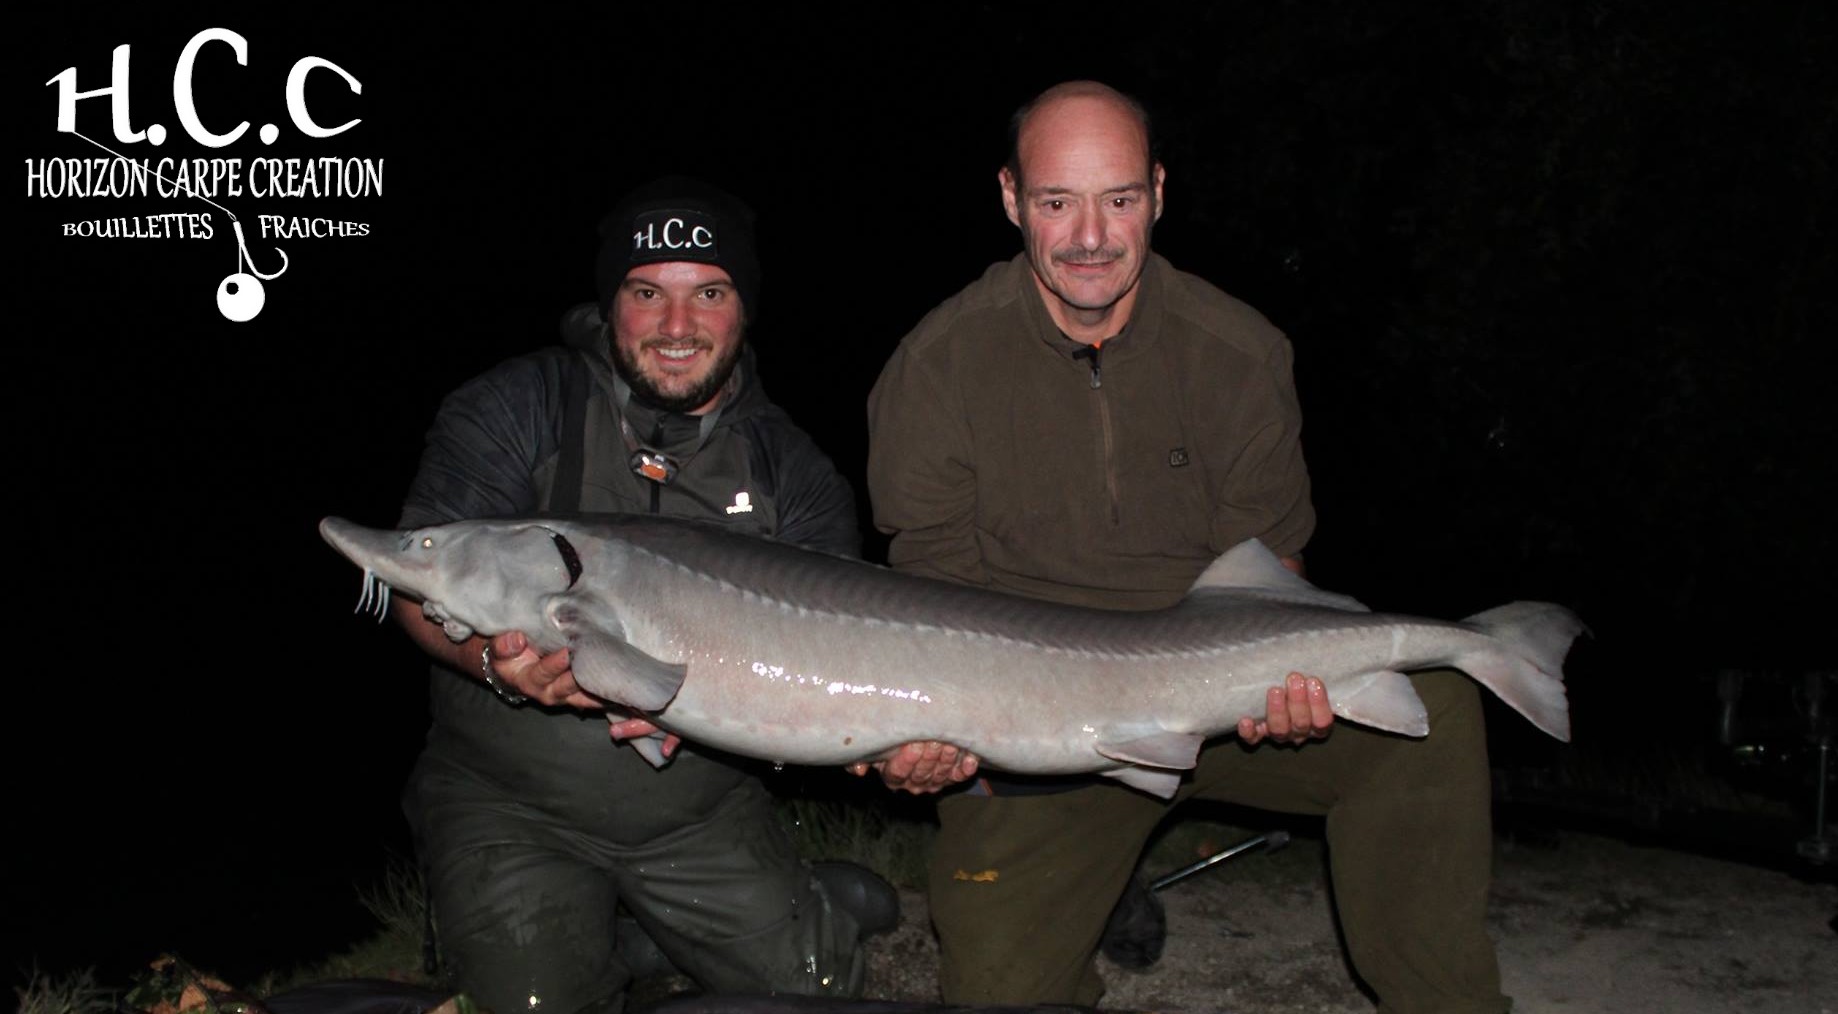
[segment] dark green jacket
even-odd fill
[[[471,518],[528,515],[557,503],[553,486],[562,456],[570,387],[585,393],[584,461],[577,509],[588,512],[652,512],[705,520],[848,556],[860,552],[853,492],[825,455],[761,389],[747,354],[736,370],[741,380],[704,443],[693,417],[665,414],[662,447],[684,463],[678,477],[663,488],[632,473],[613,407],[617,399],[596,318],[591,329],[569,336],[579,348],[548,349],[504,362],[452,392],[440,407],[402,513],[403,528]],[[477,679],[435,666],[431,682],[432,729],[413,780],[459,779],[514,807],[532,807],[583,832],[624,844],[649,841],[704,816],[750,769],[735,760],[684,747],[671,764],[655,771],[632,748],[611,742],[604,716],[567,709],[507,706]],[[627,419],[646,440],[657,430],[658,414],[632,402]]]

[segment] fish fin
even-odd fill
[[[675,696],[687,674],[687,665],[664,662],[639,650],[623,639],[596,628],[579,627],[569,634],[570,664],[577,683],[587,692],[642,712],[655,712],[663,709]]]
[[[1196,766],[1198,753],[1205,740],[1200,734],[1159,731],[1152,734],[1128,740],[1100,742],[1096,748],[1100,755],[1127,763],[1167,769],[1189,769]]]
[[[1190,589],[1188,595],[1210,591],[1255,593],[1260,597],[1355,612],[1369,612],[1368,607],[1351,597],[1322,590],[1283,565],[1280,559],[1259,540],[1254,538],[1240,543],[1220,556],[1202,572]]]
[[[1464,653],[1450,663],[1470,675],[1540,729],[1565,743],[1571,738],[1566,689],[1562,681],[1562,662],[1575,638],[1588,630],[1570,610],[1554,604],[1535,602],[1515,602],[1474,615],[1463,622],[1500,642],[1505,651],[1487,650]]]
[[[1163,799],[1171,798],[1177,792],[1182,776],[1174,771],[1152,768],[1130,766],[1101,772],[1106,776],[1117,780],[1128,786]]]
[[[669,764],[673,758],[663,753],[664,733],[658,733],[626,740],[637,753],[655,768],[661,768]]]
[[[1427,709],[1406,675],[1392,670],[1379,670],[1347,678],[1331,695],[1333,712],[1338,716],[1370,727],[1405,735],[1421,737],[1428,734]]]

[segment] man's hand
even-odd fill
[[[1273,687],[1268,690],[1266,716],[1262,721],[1243,716],[1238,722],[1238,736],[1249,747],[1268,738],[1275,742],[1296,745],[1325,738],[1331,730],[1334,716],[1322,680],[1290,672],[1284,687]]]
[[[923,741],[904,744],[891,756],[875,762],[857,762],[846,769],[858,776],[866,775],[870,767],[879,772],[888,788],[919,794],[933,793],[973,777],[979,762],[975,755],[954,745],[937,741]]]
[[[498,636],[491,641],[492,669],[500,680],[537,703],[550,706],[564,705],[583,710],[603,710],[605,702],[581,690],[575,682],[570,666],[569,652],[565,648],[546,655],[538,654],[521,632],[513,631]]]
[[[647,719],[630,716],[623,712],[608,710],[609,734],[615,742],[652,736],[660,731],[658,727]],[[672,757],[681,742],[680,737],[673,733],[666,733],[661,746],[661,753],[667,758]]]

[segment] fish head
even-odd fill
[[[373,582],[421,601],[426,618],[441,625],[449,638],[460,642],[475,633],[493,636],[513,629],[534,633],[542,630],[544,599],[570,589],[580,572],[580,560],[566,538],[547,525],[526,521],[468,521],[403,531],[367,528],[339,518],[325,518],[319,532],[331,546],[365,570],[367,603]]]

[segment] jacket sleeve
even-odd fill
[[[1277,342],[1258,370],[1249,375],[1237,398],[1226,429],[1242,447],[1216,484],[1211,529],[1213,550],[1221,552],[1254,535],[1279,556],[1297,556],[1314,532],[1315,517],[1300,439],[1301,415],[1293,380],[1293,351],[1288,340]]]
[[[444,399],[429,430],[417,472],[406,496],[400,520],[401,527],[416,527],[474,518],[514,516],[536,510],[540,497],[533,477],[544,453],[554,453],[562,355],[521,357],[502,364],[461,386]]]
[[[911,335],[899,347],[882,372],[869,398],[869,454],[867,481],[876,528],[892,535],[888,562],[897,569],[967,584],[984,585],[990,583],[976,534],[976,478],[969,424],[955,385],[936,356],[928,360],[914,354]]]
[[[861,540],[854,491],[829,459],[806,433],[789,427],[777,442],[779,486],[777,493],[778,527],[775,538],[802,546],[854,558],[861,556]]]

